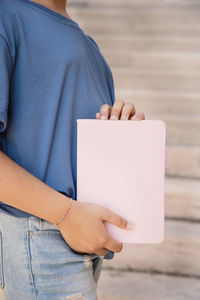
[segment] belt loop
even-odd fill
[[[27,217],[27,221],[28,229],[31,231],[38,231],[42,229],[42,225],[41,218],[40,218],[36,216],[29,216],[31,217]]]
[[[44,220],[41,218],[39,218],[39,230],[43,230],[44,228]]]

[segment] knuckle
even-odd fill
[[[101,246],[105,245],[106,241],[106,238],[104,237],[100,237],[99,240],[99,245]]]
[[[101,107],[100,112],[107,112],[108,108],[109,110],[109,105],[107,104],[103,104]]]
[[[123,99],[116,99],[115,103],[116,101],[117,103],[118,104],[122,105],[126,103],[125,102]]]
[[[96,251],[96,247],[91,247],[90,247],[88,252],[87,250],[87,253],[92,254]]]
[[[95,252],[96,251],[96,247],[95,249],[94,245],[90,245],[88,248],[87,253],[91,254]]]
[[[119,110],[115,108],[112,109],[112,114],[118,115],[119,114]]]
[[[125,227],[127,223],[128,222],[124,219],[120,217],[119,222],[120,227]]]
[[[131,107],[135,107],[133,103],[131,102],[126,102],[125,105],[129,107],[130,106]]]

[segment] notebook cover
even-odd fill
[[[165,193],[164,189],[165,171],[166,143],[166,126],[163,120],[144,120],[138,121],[83,119],[77,119],[77,201],[90,202],[107,207],[119,215],[134,223],[134,228],[130,230],[122,229],[110,223],[105,221],[105,227],[112,237],[123,243],[159,243],[163,241],[164,237]]]

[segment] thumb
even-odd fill
[[[105,211],[102,217],[102,220],[105,221],[106,221],[120,228],[125,229],[133,229],[133,223],[120,216],[117,214],[116,214],[109,209],[106,209],[106,213]]]

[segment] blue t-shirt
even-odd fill
[[[76,200],[76,194],[77,172],[76,168],[77,158],[77,119],[95,119],[98,111],[103,104],[113,105],[115,97],[112,73],[99,48],[95,41],[81,29],[78,23],[55,12],[38,3],[27,0],[0,0],[0,150],[21,166],[51,187],[58,191],[62,192]],[[0,210],[18,217],[32,216],[26,212],[0,202]],[[112,258],[115,254],[110,250],[105,258]]]

